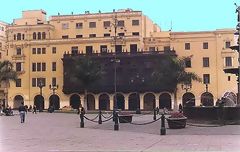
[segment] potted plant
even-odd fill
[[[170,129],[176,129],[185,128],[187,119],[188,118],[184,116],[183,113],[177,112],[175,112],[171,114],[170,117],[167,118],[168,125]]]

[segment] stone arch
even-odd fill
[[[87,109],[90,110],[95,110],[95,99],[93,95],[91,94],[87,94]]]
[[[109,95],[104,93],[105,94],[101,94],[99,97],[99,110],[110,110],[110,100]]]
[[[171,97],[168,93],[164,93],[160,95],[159,100],[159,108],[162,109],[164,108],[171,109]]]
[[[36,108],[40,111],[42,111],[44,108],[44,97],[41,95],[36,95],[34,98],[34,105],[36,105]]]
[[[15,109],[19,108],[19,106],[23,103],[24,106],[24,98],[20,95],[16,95],[14,98],[13,109]]]
[[[182,106],[185,107],[190,107],[195,106],[195,98],[194,94],[190,93],[191,92],[186,92],[182,97]]]
[[[81,102],[80,97],[78,94],[74,94],[70,96],[70,106],[74,109],[79,109],[80,105]]]
[[[115,100],[115,96],[114,95],[114,104],[116,101],[115,101],[117,99],[117,109],[120,109],[125,110],[125,98],[121,93],[117,93],[116,98]]]
[[[156,99],[155,101],[155,95],[152,93],[148,93],[144,95],[144,110],[148,110],[151,111],[155,108],[156,105],[155,103]]]
[[[55,95],[51,95],[49,98],[49,106],[53,106],[54,109],[57,110],[60,108],[60,100],[59,96],[54,94]]]
[[[214,100],[213,95],[209,92],[204,92],[201,96],[201,105],[204,106],[214,106]]]
[[[139,108],[140,110],[140,97],[138,93],[134,93],[130,94],[128,98],[129,98],[129,110],[137,110]]]

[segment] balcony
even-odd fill
[[[21,55],[14,55],[12,56],[12,60],[23,60],[21,61],[25,60],[25,57],[27,57],[23,54]]]

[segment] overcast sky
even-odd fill
[[[42,9],[46,11],[48,16],[55,15],[59,12],[59,13],[64,15],[73,13],[76,14],[81,14],[88,11],[96,13],[100,10],[103,12],[110,12],[114,9],[119,9],[130,8],[134,10],[139,10],[141,11],[150,18],[161,27],[162,30],[168,30],[172,27],[172,31],[198,31],[213,30],[223,28],[235,28],[237,23],[237,15],[235,12],[236,8],[234,4],[235,2],[240,5],[240,0],[7,0],[1,3],[0,16],[0,20],[5,21],[3,22],[12,23],[13,18],[20,18],[23,10]]]

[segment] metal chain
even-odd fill
[[[103,118],[107,119],[111,117],[112,117],[113,114],[112,114],[109,116],[105,116],[102,114],[100,114],[104,117]]]
[[[93,121],[99,116],[97,115],[98,116],[93,119],[90,119],[85,116],[83,117],[90,121],[97,123],[99,122],[97,121]]]
[[[109,118],[110,119],[102,120],[102,122],[106,122],[110,120],[112,120],[113,116]]]
[[[136,123],[130,122],[130,124],[135,125],[147,125],[155,122],[161,119],[161,117],[159,117],[159,118],[150,122],[140,123]],[[123,120],[127,122],[129,122],[127,120],[120,118]]]

